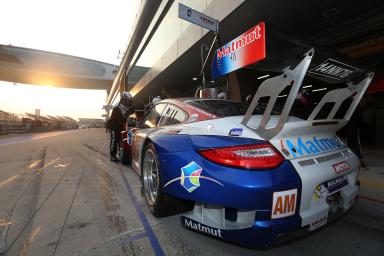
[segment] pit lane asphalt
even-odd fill
[[[381,156],[384,149],[375,149],[365,152],[366,160],[371,169],[360,173],[362,187],[360,193],[362,197],[352,211],[340,219],[317,232],[305,237],[280,246],[264,250],[247,249],[223,242],[186,230],[181,226],[178,215],[159,219],[152,216],[146,207],[140,192],[138,176],[128,167],[110,162],[108,156],[108,136],[103,129],[80,130],[16,136],[4,139],[0,138],[0,254],[11,255],[191,255],[365,255],[384,255],[384,161]]]

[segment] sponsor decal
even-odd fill
[[[202,168],[194,162],[191,162],[191,163],[181,168],[181,177],[180,184],[189,192],[191,192],[200,186],[200,182],[199,180],[201,172],[202,172]]]
[[[346,176],[341,176],[318,185],[317,185],[315,190],[313,194],[313,198],[316,200],[327,197],[327,196],[336,191],[337,191],[349,183]]]
[[[273,219],[281,218],[289,216],[294,215],[296,210],[297,194],[297,189],[293,189],[291,190],[276,192],[274,192],[273,195],[272,214],[271,217]]]
[[[324,216],[315,221],[310,224],[308,228],[309,231],[312,231],[319,228],[327,223],[327,216]]]
[[[207,125],[204,129],[204,132],[207,133],[212,133],[214,130],[214,125],[212,124]]]
[[[290,153],[289,155],[289,152],[284,146],[283,140],[280,140],[281,150],[282,153],[287,157],[289,157]]]
[[[167,182],[164,186],[164,188],[173,183],[180,180],[180,184],[190,193],[192,192],[199,187],[200,187],[200,179],[204,179],[209,180],[219,185],[224,186],[223,184],[218,181],[206,176],[201,176],[201,174],[203,170],[198,164],[193,161],[181,168],[181,173],[180,177],[178,177]]]
[[[322,184],[318,185],[317,185],[313,195],[313,198],[316,200],[327,196],[328,195],[328,191],[326,187]]]
[[[244,67],[248,65],[264,59],[266,55],[265,38],[265,26],[264,21],[260,23],[218,49],[215,54],[211,67],[211,73],[212,79],[222,76],[240,68]]]
[[[344,79],[349,76],[354,72],[358,70],[358,68],[351,66],[335,60],[329,58],[325,61],[319,65],[307,72],[313,74],[330,78],[338,80],[340,80]]]
[[[241,136],[243,132],[243,128],[232,128],[229,132],[229,136]]]
[[[189,119],[189,122],[194,122],[198,120],[199,115],[197,114],[192,114]]]
[[[347,161],[343,161],[339,163],[333,165],[334,172],[337,174],[344,172],[351,169],[351,167]]]
[[[128,145],[131,145],[132,144],[132,140],[133,134],[131,130],[128,130],[127,133],[127,141]]]
[[[192,219],[186,217],[182,217],[182,222],[185,227],[192,229],[196,231],[210,235],[218,238],[222,238],[222,230],[218,228],[213,228],[195,221]]]
[[[293,158],[301,157],[306,155],[310,155],[324,152],[332,150],[343,147],[344,145],[338,138],[337,136],[332,137],[328,138],[326,137],[318,139],[316,136],[313,136],[312,139],[304,140],[300,137],[294,140],[288,139],[284,140],[286,145]]]
[[[200,120],[203,120],[219,118],[217,116],[211,113],[205,111],[197,107],[187,104],[186,103],[185,107],[188,111],[190,115],[191,113],[191,112],[199,112],[201,115]],[[193,113],[191,114],[196,114],[198,113]],[[196,116],[199,117],[199,115]]]

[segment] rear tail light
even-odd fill
[[[284,159],[283,157],[272,145],[265,143],[266,144],[248,145],[236,146],[220,148],[205,150],[200,151],[200,154],[206,158],[216,163],[229,166],[248,169],[264,169],[273,168],[279,165]]]

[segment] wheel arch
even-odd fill
[[[141,151],[140,162],[140,168],[142,168],[143,158],[144,158],[145,150],[148,144],[151,143],[154,145],[154,146],[156,150],[156,146],[154,142],[153,144],[153,141],[147,136],[144,141],[143,144]]]

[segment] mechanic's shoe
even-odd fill
[[[114,162],[119,162],[119,159],[115,156],[111,156],[110,160]]]
[[[369,170],[369,169],[363,161],[361,159],[360,163],[361,161],[360,166],[360,170]]]

